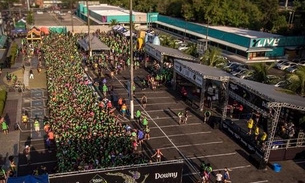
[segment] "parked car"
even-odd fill
[[[178,48],[178,50],[182,51],[186,51],[185,50],[189,49],[188,45],[186,44],[181,44]]]
[[[250,70],[240,67],[234,71],[231,72],[232,75],[235,76],[239,74],[242,74],[240,75],[244,74]]]
[[[298,68],[300,66],[296,65],[294,65],[292,66],[287,68],[286,71],[290,73],[294,73]]]
[[[281,67],[279,66],[287,62],[289,61],[287,61],[281,60],[277,62],[274,67],[277,68]]]
[[[285,88],[289,83],[289,81],[285,80],[283,81],[281,81],[275,84],[274,86],[277,87]]]
[[[236,75],[236,77],[243,79],[249,79],[253,76],[253,72],[255,71],[251,70],[244,70],[244,71]]]
[[[236,62],[229,62],[231,63],[227,63],[229,64],[223,68],[225,71],[230,72],[234,70],[240,66],[241,65],[243,64]]]
[[[282,64],[278,67],[278,69],[283,70],[288,69],[286,68],[290,67],[294,65],[298,65],[296,64],[291,62],[287,62]]]
[[[178,45],[183,44],[183,40],[177,39],[173,41],[176,43],[174,44]]]
[[[305,66],[305,61],[301,61],[298,65],[301,66]]]

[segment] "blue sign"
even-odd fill
[[[8,179],[7,183],[49,183],[48,175],[43,175],[39,176],[27,175],[29,176],[16,177],[12,177],[8,178]]]

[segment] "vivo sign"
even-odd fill
[[[269,47],[286,46],[300,46],[305,44],[305,37],[301,36],[297,37],[286,37],[268,38],[262,38],[252,39],[251,42],[250,47]]]

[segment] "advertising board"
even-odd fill
[[[83,172],[77,172],[61,174],[50,175],[50,183],[165,183],[163,182],[170,183],[181,183],[182,179],[183,161],[169,161],[171,162],[151,163],[153,164],[138,165],[122,167],[118,167],[111,169],[105,169],[93,171]]]

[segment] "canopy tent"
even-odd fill
[[[41,31],[44,35],[48,35],[49,33],[49,28],[45,27],[41,27],[40,29]]]
[[[294,106],[298,106],[299,110],[301,110],[305,111],[305,98],[301,97],[302,96],[296,95],[288,94],[283,91],[280,91],[283,89],[274,86],[272,85],[265,84],[249,80],[242,79],[234,77],[230,80],[237,84],[242,86],[252,92],[257,94],[270,102],[276,102],[286,104],[290,104]]]
[[[37,182],[42,183],[49,183],[49,178],[47,174],[43,175],[37,176],[30,175],[18,177],[9,177],[7,181],[7,183],[39,183]]]
[[[26,27],[26,23],[22,21],[19,21],[14,25],[15,29],[24,29],[25,31]]]
[[[27,30],[18,28],[16,28],[10,31],[12,32],[10,33],[15,34],[26,34],[27,32]]]
[[[91,41],[90,39],[91,47],[92,51],[111,50],[110,49],[106,44],[105,44],[97,37],[93,35],[90,36]],[[86,36],[85,38],[78,40],[78,44],[86,51],[89,51],[89,36]]]
[[[27,34],[27,40],[31,40],[32,41],[37,40],[41,40],[41,33],[40,29],[39,29],[35,27],[33,27]]]
[[[49,32],[57,33],[61,33],[59,34],[63,33],[67,33],[68,32],[66,27],[50,27],[49,30]]]
[[[194,61],[196,62],[200,61],[196,58],[190,55],[184,53],[176,49],[171,48],[159,45],[155,45],[150,43],[146,43],[145,46],[146,52],[152,56],[153,57],[157,56],[156,55],[156,52],[159,52],[161,56],[162,55],[169,56],[173,57],[190,61]]]
[[[3,49],[5,46],[7,42],[7,36],[4,35],[0,35],[0,49]]]
[[[122,34],[126,37],[130,37],[130,35],[134,36],[133,37],[137,35],[134,33],[131,34],[131,30],[130,32],[129,30],[126,32]]]

